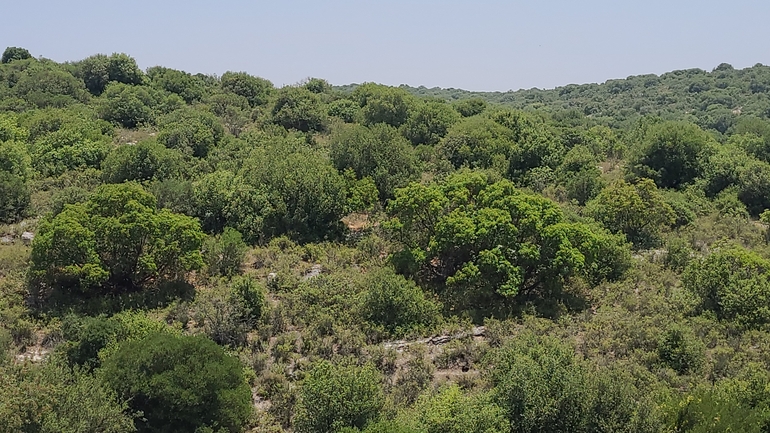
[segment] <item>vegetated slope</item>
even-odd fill
[[[622,125],[643,115],[656,115],[668,119],[679,119],[692,121],[704,128],[713,129],[723,133],[729,129],[740,115],[753,115],[766,118],[770,116],[770,67],[760,64],[744,69],[734,69],[730,64],[721,64],[710,72],[699,69],[678,70],[658,75],[650,74],[610,80],[600,84],[572,84],[551,89],[531,89],[502,92],[477,92],[455,89],[399,86],[417,96],[437,98],[452,101],[474,98],[519,109],[538,110],[554,113],[573,110],[579,113],[613,125]],[[356,85],[338,87],[344,91],[351,91]]]
[[[316,78],[279,88],[262,78],[231,70],[218,77],[156,67],[141,71],[128,54],[96,55],[68,64],[33,58],[23,48],[8,48],[0,62],[0,396],[0,432],[420,432],[766,432],[770,423],[770,231],[770,121],[761,107],[768,90],[758,84],[746,91],[746,74],[765,72],[764,66],[735,72],[724,64],[712,73],[689,71],[648,78],[651,84],[579,86],[541,92],[554,99],[515,106],[473,98],[447,101],[369,82],[343,92]],[[728,124],[702,122],[705,114],[729,109]],[[733,94],[710,111],[707,95]]]

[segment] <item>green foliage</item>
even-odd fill
[[[175,111],[158,119],[158,141],[169,148],[179,150],[197,157],[204,157],[215,147],[220,143],[224,135],[224,128],[219,120],[212,114],[200,110],[185,109]]]
[[[483,113],[487,108],[487,102],[480,98],[472,98],[458,101],[454,103],[454,107],[457,112],[463,117],[469,117]]]
[[[197,77],[183,71],[158,66],[147,69],[147,76],[151,81],[152,85],[160,89],[179,95],[188,104],[202,99],[206,91],[205,83]]]
[[[109,82],[115,82],[132,85],[142,84],[144,75],[138,67],[135,60],[131,57],[122,53],[114,53],[109,56],[102,54],[97,54],[89,57],[75,64],[77,70],[76,74],[83,80],[87,89],[93,94],[98,96],[103,93]]]
[[[535,116],[525,112],[506,110],[502,110],[491,114],[491,119],[510,130],[510,136],[516,144],[511,150],[509,158],[508,176],[514,179],[523,178],[528,170],[540,167],[556,168],[564,155],[564,147],[555,134],[542,120]]]
[[[427,394],[420,398],[413,409],[409,410],[403,415],[404,423],[413,426],[416,431],[428,433],[506,433],[510,431],[510,424],[503,409],[493,402],[488,394],[466,394],[456,385],[451,385],[442,389],[433,395]]]
[[[377,187],[380,197],[384,199],[392,197],[396,188],[404,187],[409,182],[417,178],[419,171],[419,166],[413,149],[405,139],[392,127],[382,124],[378,124],[368,128],[358,125],[345,126],[335,130],[330,139],[330,158],[340,172],[351,168],[359,179],[367,177],[371,178]]]
[[[262,78],[251,76],[244,72],[225,72],[220,79],[220,84],[223,91],[232,93],[246,98],[251,106],[254,107],[265,104],[274,90],[273,84],[269,81]]]
[[[154,141],[144,141],[133,145],[123,145],[112,150],[102,163],[102,177],[106,183],[120,183],[128,181],[136,181],[140,182],[154,180],[163,180],[178,177],[184,169],[184,162],[181,154],[176,150],[168,149]]]
[[[352,95],[353,100],[357,101],[362,108],[362,113],[364,124],[369,125],[380,123],[385,123],[394,127],[398,127],[405,123],[409,117],[410,111],[414,103],[413,98],[405,90],[370,83],[366,83],[356,88]]]
[[[272,109],[272,114],[273,122],[287,129],[295,129],[303,132],[316,131],[323,131],[326,127],[326,113],[322,106],[322,102],[318,95],[303,87],[289,87],[280,88],[277,93],[277,98]]]
[[[229,432],[239,432],[251,414],[251,392],[244,378],[242,367],[236,358],[230,356],[221,348],[211,341],[202,337],[177,336],[165,333],[151,335],[141,340],[127,342],[103,362],[99,374],[104,380],[132,409],[143,413],[142,418],[135,421],[138,432],[192,432],[199,428],[223,429]]]
[[[665,331],[661,336],[658,342],[657,349],[658,355],[662,362],[680,374],[687,374],[696,373],[703,364],[705,355],[705,345],[696,337],[691,329],[685,326],[679,325],[674,325]]]
[[[459,120],[457,113],[450,105],[442,102],[429,101],[421,104],[418,104],[411,110],[408,118],[402,127],[403,135],[415,145],[425,144],[428,145],[435,145],[446,135],[451,126]]]
[[[252,186],[265,186],[270,207],[265,216],[265,231],[271,236],[286,234],[301,240],[315,240],[333,238],[339,235],[342,229],[340,221],[344,213],[346,201],[345,180],[322,153],[297,140],[277,140],[266,147],[255,149],[244,163],[243,176]]]
[[[400,337],[408,334],[412,331],[423,329],[436,323],[440,317],[438,304],[429,298],[411,281],[394,273],[389,267],[368,274],[364,282],[366,289],[363,295],[361,310],[362,318],[371,324],[382,328],[386,334],[395,337]]]
[[[619,277],[628,266],[629,254],[622,242],[615,236],[579,223],[567,223],[557,205],[547,199],[519,191],[508,181],[492,182],[481,174],[466,172],[448,178],[445,182],[428,186],[413,184],[397,192],[388,209],[392,219],[387,223],[393,236],[404,248],[394,257],[399,266],[416,274],[422,281],[446,286],[455,301],[488,308],[501,305],[506,298],[531,297],[558,298],[565,283],[571,278],[583,278],[592,283]]]
[[[327,113],[330,117],[336,117],[347,123],[354,123],[360,117],[360,106],[353,101],[346,99],[340,99],[330,103]]]
[[[653,245],[658,241],[662,229],[673,224],[675,220],[675,213],[665,200],[652,181],[648,179],[643,179],[634,184],[629,184],[624,181],[616,181],[608,186],[592,201],[587,204],[586,212],[595,219],[600,222],[611,231],[623,233],[636,246],[640,248]]]
[[[0,63],[4,64],[9,63],[13,61],[19,60],[23,60],[32,58],[30,52],[26,49],[18,47],[7,47],[4,51],[1,58]]]
[[[101,105],[99,109],[100,117],[105,120],[119,124],[127,128],[134,128],[140,125],[152,123],[155,118],[155,113],[152,109],[158,104],[156,95],[141,87],[136,87],[121,83],[112,83],[107,85],[105,90],[101,97]]]
[[[514,146],[513,137],[511,131],[498,123],[486,117],[480,116],[462,120],[450,128],[446,136],[438,145],[438,152],[447,159],[457,168],[465,166],[472,168],[499,168],[502,174],[508,171],[508,159]],[[497,167],[502,162],[503,167]]]
[[[93,193],[85,203],[66,206],[62,212],[42,222],[32,250],[30,274],[38,296],[44,299],[53,291],[89,297],[111,293],[140,290],[152,284],[182,279],[188,271],[200,268],[202,264],[200,249],[203,238],[198,222],[191,218],[156,208],[156,198],[135,184],[104,185]]]
[[[299,433],[332,433],[346,427],[364,428],[368,423],[377,417],[384,403],[384,398],[380,383],[380,373],[370,364],[361,367],[336,364],[320,360],[308,373],[302,384],[294,422],[295,431]]]
[[[702,309],[714,312],[719,319],[728,320],[747,327],[759,326],[770,322],[770,262],[757,254],[739,247],[726,246],[716,250],[704,258],[692,262],[687,268],[683,276],[683,286],[700,297]]]
[[[23,178],[6,171],[0,171],[0,222],[6,224],[15,222],[27,215],[27,210],[30,203],[30,192],[28,187]]]
[[[42,365],[8,366],[0,366],[0,418],[0,432],[79,433],[103,432],[108,433],[128,433],[136,431],[133,422],[134,415],[127,411],[127,405],[117,399],[115,393],[98,378],[90,375],[79,369],[72,369],[56,359],[50,359]]]
[[[703,131],[695,125],[682,122],[663,122],[649,126],[643,134],[642,141],[632,156],[629,167],[634,174],[640,177],[653,179],[658,186],[664,188],[679,188],[691,182],[702,173],[704,161],[709,157],[714,147],[713,140]]]
[[[228,226],[233,228],[242,234],[247,243],[256,243],[262,238],[264,230],[264,218],[270,214],[270,205],[265,188],[251,186],[242,176],[236,175],[231,172],[220,170],[206,175],[192,185],[192,198],[197,216],[199,217],[205,230],[211,232],[221,232]]]
[[[248,248],[243,239],[241,233],[227,226],[221,234],[210,238],[204,243],[203,254],[207,272],[210,275],[218,275],[230,277],[241,273],[241,266]]]

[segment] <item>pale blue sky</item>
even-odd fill
[[[299,0],[261,1],[138,0],[117,2],[106,0],[17,0],[1,6],[0,46],[23,46],[35,54],[59,61],[78,60],[95,53],[125,52],[136,58],[142,69],[156,65],[220,75],[227,70],[244,71],[270,79],[277,85],[291,84],[310,76],[324,78],[335,84],[370,81],[394,85],[401,84],[464,88],[470,90],[504,90],[535,87],[548,88],[573,83],[602,82],[609,79],[695,67],[710,70],[725,61],[739,68],[770,62],[770,0],[669,0],[623,1],[619,0],[463,1],[358,1],[346,0],[315,1]]]

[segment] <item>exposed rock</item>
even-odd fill
[[[320,264],[316,264],[311,267],[311,268],[309,272],[305,274],[304,278],[302,279],[306,281],[309,280],[318,276],[322,273],[322,267]]]
[[[0,237],[0,244],[13,244],[14,242],[14,240],[13,236],[7,235]]]
[[[22,235],[21,238],[24,244],[26,245],[30,245],[33,240],[35,235],[33,233],[25,231]]]

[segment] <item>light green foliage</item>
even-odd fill
[[[348,99],[340,99],[330,103],[327,114],[331,117],[336,117],[342,120],[346,123],[354,123],[359,118],[361,109],[359,105]]]
[[[392,218],[388,223],[394,238],[404,246],[395,259],[399,266],[439,285],[446,284],[456,301],[484,307],[499,306],[505,298],[522,297],[558,297],[566,281],[571,278],[584,278],[591,283],[619,277],[628,266],[629,254],[623,243],[615,236],[579,223],[567,223],[557,205],[547,199],[517,190],[510,181],[491,182],[479,173],[465,172],[448,178],[445,182],[428,186],[413,184],[398,191],[388,210]]]
[[[385,123],[394,127],[398,127],[405,123],[409,117],[410,111],[415,103],[414,98],[405,91],[401,89],[379,85],[372,83],[366,83],[356,88],[352,95],[353,100],[357,101],[362,108],[362,112],[364,124],[369,125],[380,123]]]
[[[220,143],[224,135],[224,128],[219,120],[213,114],[200,110],[185,109],[175,111],[158,119],[158,141],[169,148],[176,149],[197,157],[204,157],[215,147]]]
[[[401,337],[413,331],[424,329],[436,323],[439,317],[439,305],[428,297],[411,281],[394,273],[389,267],[372,272],[363,282],[365,289],[362,299],[361,313],[364,320],[377,327],[381,327],[388,336]]]
[[[490,379],[495,388],[493,392],[497,403],[505,412],[510,423],[512,432],[578,432],[586,430],[586,416],[589,411],[591,394],[586,382],[586,368],[576,357],[572,348],[549,337],[537,338],[531,335],[525,335],[520,341],[502,349],[497,355]]]
[[[139,290],[151,284],[182,279],[188,271],[200,268],[203,264],[200,252],[203,236],[197,220],[156,208],[156,198],[135,184],[104,185],[93,193],[86,203],[68,206],[60,213],[43,222],[33,245],[30,271],[39,296],[44,298],[53,291],[89,296]]]
[[[510,429],[510,423],[506,418],[505,410],[493,402],[488,394],[466,394],[456,385],[451,385],[432,395],[427,394],[420,398],[413,408],[405,412],[402,417],[404,423],[412,426],[417,431],[427,433],[508,433]]]
[[[658,186],[664,188],[679,188],[692,181],[702,173],[704,163],[713,151],[714,143],[710,136],[695,125],[682,122],[664,122],[650,125],[647,130],[643,132],[643,138],[632,157],[629,165],[631,172],[640,177],[653,179]]]
[[[587,146],[577,145],[568,151],[561,164],[556,170],[555,174],[559,182],[565,187],[568,198],[575,200],[582,205],[599,194],[604,186],[604,182],[601,178],[601,172],[597,166],[598,162],[598,158],[593,154]]]
[[[417,178],[419,171],[419,165],[413,149],[405,139],[393,128],[384,124],[377,124],[369,128],[358,125],[344,126],[334,131],[331,137],[330,157],[337,169],[341,171],[351,168],[359,179],[367,177],[371,178],[377,187],[381,198],[386,199],[392,197],[396,188],[404,187],[409,182]]]
[[[153,122],[156,114],[153,109],[158,103],[157,95],[153,94],[152,89],[147,89],[140,87],[136,87],[121,83],[110,83],[106,88],[104,92],[101,96],[101,104],[99,108],[100,117],[108,121],[117,123],[127,128],[134,128],[143,124],[148,124]]]
[[[112,150],[102,163],[102,175],[105,183],[120,183],[128,181],[136,181],[140,182],[154,180],[161,180],[178,177],[183,171],[185,167],[182,154],[174,149],[169,149],[154,141],[144,141],[134,145],[123,145]]]
[[[4,51],[1,58],[0,63],[4,64],[9,63],[13,61],[19,60],[23,60],[32,58],[30,52],[26,49],[18,47],[7,47]]]
[[[0,367],[0,432],[72,433],[128,433],[136,431],[133,422],[133,416],[127,410],[127,405],[117,399],[115,393],[98,378],[94,377],[79,369],[73,370],[58,359],[50,359],[40,366],[29,365],[21,366],[4,365]]]
[[[304,132],[325,130],[327,121],[326,117],[326,113],[321,100],[318,95],[303,87],[289,87],[280,88],[277,93],[277,98],[271,112],[272,116],[273,122],[287,129],[294,129]]]
[[[147,69],[147,75],[150,80],[152,85],[160,89],[179,95],[188,104],[202,99],[206,91],[205,84],[201,79],[186,72],[158,66]]]
[[[72,75],[62,66],[47,60],[38,61],[31,59],[12,62],[9,66],[23,65],[28,66],[10,81],[12,89],[10,93],[14,96],[19,98],[38,108],[55,107],[64,107],[79,102],[86,102],[89,96],[82,81]]]
[[[191,432],[203,427],[235,433],[240,432],[251,413],[251,393],[243,375],[242,367],[236,358],[230,356],[220,347],[206,338],[159,333],[150,335],[144,339],[123,343],[116,352],[104,360],[98,375],[134,410],[143,412],[143,417],[135,421],[138,432]]]
[[[402,127],[402,131],[405,137],[415,145],[425,144],[430,145],[435,145],[446,135],[451,126],[459,120],[457,113],[451,106],[442,102],[430,101],[424,103],[418,104],[411,110],[408,118]]]
[[[348,185],[348,191],[347,210],[350,212],[372,212],[378,206],[380,201],[379,196],[379,192],[375,183],[369,176],[356,181],[356,174],[351,170],[346,170],[344,174]]]
[[[732,321],[740,325],[749,327],[762,325],[770,322],[770,262],[757,254],[739,247],[723,246],[702,259],[693,261],[687,268],[683,277],[683,283],[686,288],[700,297],[702,309],[712,311],[721,319]]]
[[[634,184],[629,184],[624,181],[617,181],[607,186],[596,198],[587,204],[586,209],[587,214],[600,222],[611,231],[623,233],[638,248],[653,245],[658,242],[661,230],[675,223],[675,214],[653,182],[648,179],[643,179]]]
[[[220,84],[223,91],[232,93],[246,98],[252,107],[260,106],[266,103],[270,95],[275,91],[272,83],[265,79],[251,76],[244,72],[225,72],[220,79]]]
[[[377,417],[385,400],[380,386],[381,375],[371,364],[361,367],[336,364],[320,360],[308,373],[302,384],[294,422],[295,431],[299,433],[333,433],[345,427],[363,428]]]
[[[564,155],[564,147],[550,127],[536,116],[525,112],[506,110],[501,110],[490,115],[494,121],[510,130],[511,137],[516,145],[512,148],[509,158],[508,175],[514,179],[525,177],[527,171],[539,167],[555,168],[561,161]]]
[[[265,185],[271,209],[265,214],[265,232],[271,236],[288,234],[296,239],[305,240],[315,240],[337,237],[342,229],[340,219],[344,213],[346,201],[345,180],[321,151],[313,149],[296,139],[276,140],[266,147],[256,149],[244,163],[242,176],[252,185],[257,186]]]
[[[241,233],[227,226],[222,233],[214,237],[210,237],[204,244],[203,253],[208,275],[218,275],[230,277],[241,273],[241,266],[248,248],[243,239]]]
[[[265,188],[255,187],[248,183],[242,176],[236,175],[231,172],[221,170],[207,174],[193,184],[192,190],[195,213],[200,219],[205,230],[211,232],[221,232],[228,226],[238,230],[243,236],[247,243],[255,243],[262,238],[264,229],[264,218],[272,212]]]
[[[450,128],[447,134],[438,146],[438,152],[445,157],[457,168],[465,166],[472,168],[499,168],[502,174],[508,171],[508,160],[514,145],[512,133],[509,129],[486,117],[480,116],[462,120]],[[496,167],[498,161],[503,161],[503,167]]]

